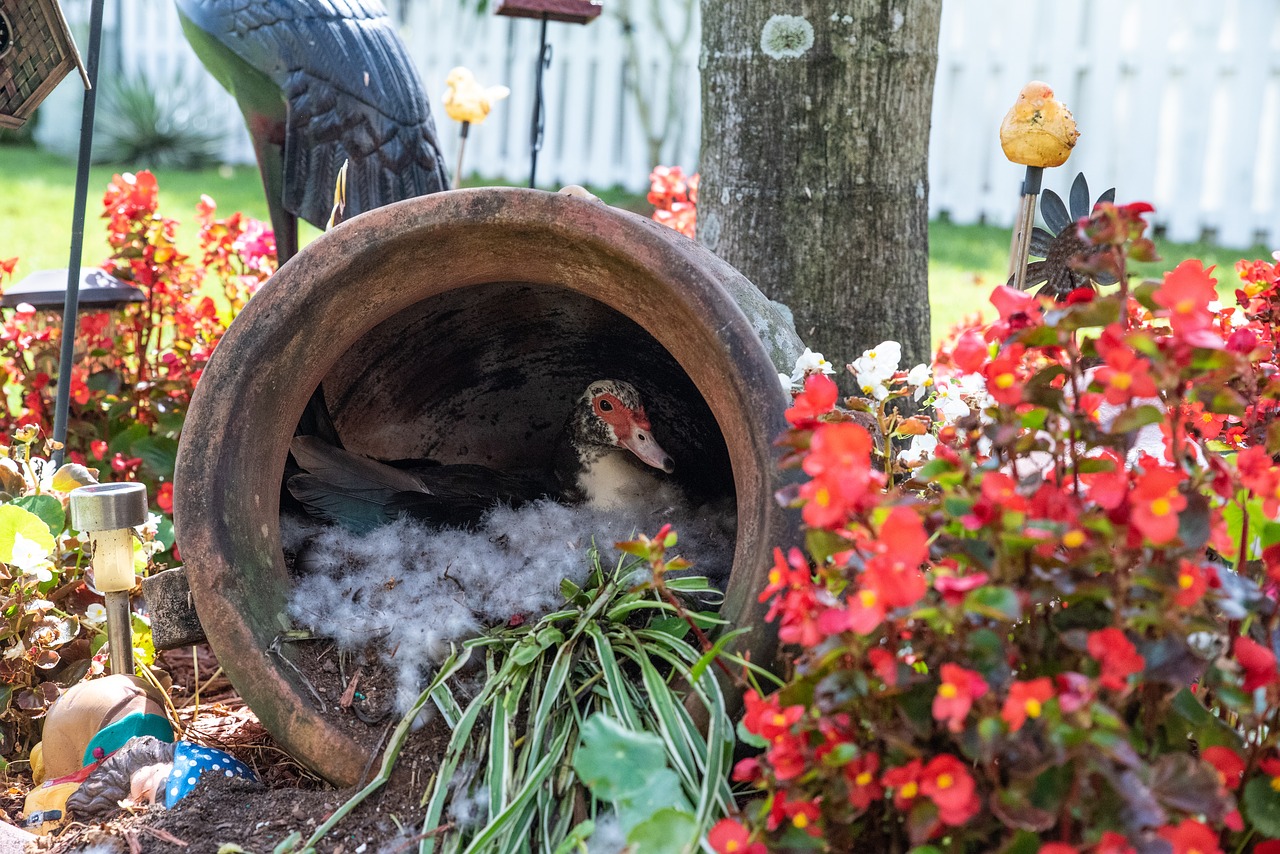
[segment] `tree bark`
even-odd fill
[[[801,339],[840,366],[886,339],[902,343],[904,368],[930,359],[930,318],[927,272],[928,139],[942,0],[802,0],[784,5],[766,0],[702,0],[702,148],[697,237],[771,297],[792,307]]]

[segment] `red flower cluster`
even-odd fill
[[[238,213],[219,221],[213,201],[204,196],[197,212],[198,240],[204,252],[203,266],[194,264],[176,245],[177,221],[159,214],[159,188],[153,173],[114,175],[102,201],[112,255],[102,266],[110,274],[140,289],[143,299],[116,312],[81,314],[77,336],[77,359],[70,372],[71,401],[67,449],[71,460],[110,469],[113,478],[147,481],[158,509],[167,516],[172,513],[172,465],[182,420],[200,375],[231,318],[275,267],[274,241],[269,228]],[[26,306],[5,313],[0,331],[0,364],[11,399],[22,400],[22,408],[9,411],[0,426],[0,440],[24,425],[39,425],[47,436],[53,423],[53,382],[61,336],[61,321],[56,313],[42,314]],[[221,311],[209,292],[219,286],[228,303]],[[2,263],[0,276],[10,271],[10,262]]]
[[[1118,293],[1054,304],[1002,286],[991,296],[1000,317],[988,326],[960,330],[948,340],[933,367],[944,383],[888,379],[888,398],[863,405],[882,435],[839,407],[834,381],[812,374],[786,414],[790,429],[780,442],[807,479],[780,497],[801,510],[810,553],[778,551],[763,601],[795,659],[787,682],[771,696],[751,696],[742,729],[760,739],[763,755],[739,765],[737,777],[765,794],[731,829],[739,849],[820,834],[832,850],[904,850],[929,844],[966,852],[1024,848],[1029,827],[1046,840],[1041,851],[1117,854],[1166,846],[1174,851],[1268,850],[1272,809],[1280,813],[1280,636],[1271,613],[1280,594],[1280,420],[1275,338],[1280,316],[1280,269],[1267,262],[1243,266],[1238,312],[1215,309],[1212,273],[1197,262],[1182,263],[1157,284],[1128,288],[1126,261],[1152,254],[1141,205],[1102,205],[1077,226],[1086,246],[1084,268],[1114,271],[1123,282]],[[934,426],[925,460],[900,461],[893,443],[913,441]],[[939,417],[894,415],[894,401],[913,396]]]
[[[656,209],[652,218],[659,223],[675,229],[690,238],[695,237],[699,175],[685,176],[681,167],[656,166],[650,176],[651,186],[647,199]]]

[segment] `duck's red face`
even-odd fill
[[[668,473],[674,470],[673,460],[661,447],[653,437],[650,423],[642,406],[628,407],[617,395],[603,390],[592,397],[592,411],[612,432],[616,446],[629,450],[645,463]]]

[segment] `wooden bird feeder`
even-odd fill
[[[82,63],[66,21],[56,0],[0,0],[0,127],[19,128],[31,117],[37,107],[73,68],[78,69],[86,87],[90,87],[89,77]]]
[[[602,0],[500,0],[495,14],[513,17],[522,17],[551,20],[568,23],[586,24],[598,17],[602,10]]]

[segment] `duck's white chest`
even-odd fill
[[[604,510],[647,509],[660,509],[670,503],[673,495],[668,492],[672,489],[662,480],[631,462],[629,455],[622,453],[608,453],[599,458],[581,472],[578,479],[579,486],[585,496],[585,503],[594,509]]]

